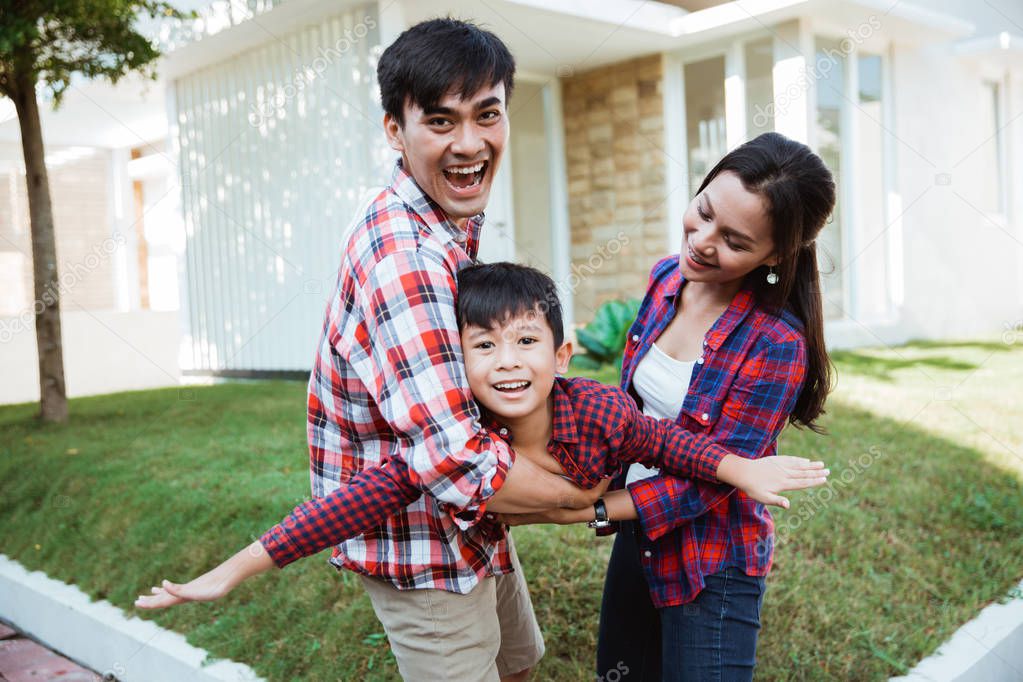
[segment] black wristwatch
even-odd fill
[[[608,517],[606,506],[604,500],[601,498],[594,502],[595,520],[588,522],[588,527],[594,529],[601,529],[609,527],[612,524]]]

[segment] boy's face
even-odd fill
[[[566,342],[555,350],[553,333],[542,312],[537,310],[508,318],[505,323],[490,329],[468,325],[461,330],[461,339],[470,389],[476,400],[498,417],[506,419],[521,419],[545,409],[556,375],[566,371],[572,355],[572,343]]]
[[[459,223],[482,212],[487,205],[490,189],[506,144],[509,132],[506,108],[504,83],[483,88],[464,100],[453,94],[446,95],[435,107],[425,110],[410,102],[404,105],[404,127],[389,115],[385,115],[384,123],[390,147],[402,153],[403,165],[424,192],[432,198],[451,219]]]

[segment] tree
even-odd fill
[[[133,71],[154,77],[153,65],[160,51],[136,30],[136,20],[142,15],[181,18],[185,16],[167,3],[155,0],[3,0],[0,9],[0,94],[14,101],[20,128],[28,194],[31,230],[36,334],[39,362],[40,394],[40,415],[45,421],[62,422],[68,418],[62,354],[59,292],[53,219],[37,98],[37,84],[50,91],[55,108],[75,77],[104,78],[113,83]]]

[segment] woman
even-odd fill
[[[753,458],[775,455],[777,438],[787,421],[814,429],[831,384],[830,363],[824,346],[822,306],[815,240],[835,205],[835,183],[824,163],[804,145],[769,132],[730,152],[710,171],[684,215],[680,253],[656,264],[639,315],[629,334],[622,367],[622,385],[648,415],[673,419],[692,431],[708,434],[732,452]],[[773,557],[773,522],[765,507],[727,486],[670,478],[633,464],[624,485],[604,496],[608,518],[620,523],[606,577],[601,614],[597,662],[598,680],[615,671],[631,680],[751,680],[766,577]],[[511,524],[543,522],[569,523],[593,520],[593,511],[559,510],[541,514],[504,517]]]

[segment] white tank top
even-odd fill
[[[667,355],[656,344],[652,344],[650,350],[639,363],[633,377],[633,385],[638,395],[643,400],[643,413],[655,418],[675,420],[680,412],[688,391],[695,361],[679,361]],[[625,485],[659,474],[659,469],[647,467],[639,463],[633,463],[629,468]]]

